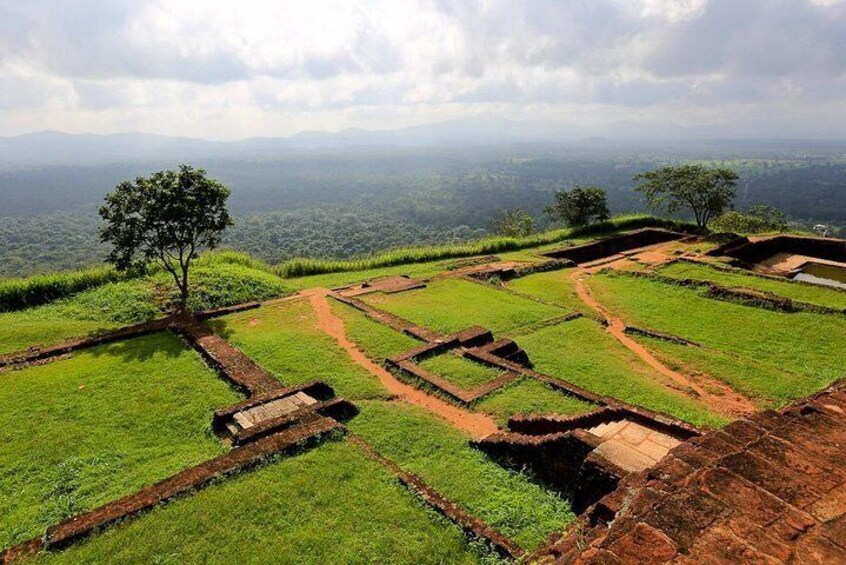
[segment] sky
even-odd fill
[[[241,0],[234,2],[171,0],[0,0],[0,136],[50,129],[74,133],[142,132],[223,140],[262,136],[287,136],[304,130],[387,129],[459,119],[502,119],[579,131],[625,122],[651,127],[672,124],[687,128],[710,126],[755,137],[846,138],[846,0],[367,0]]]

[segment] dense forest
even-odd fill
[[[766,204],[780,208],[795,222],[846,226],[846,161],[842,152],[828,151],[819,156],[808,152],[761,149],[741,151],[743,159],[728,159],[729,151],[689,151],[684,155],[642,150],[614,151],[576,151],[542,145],[458,150],[417,149],[322,152],[309,156],[229,160],[215,159],[197,163],[232,188],[231,209],[237,221],[224,240],[227,247],[247,251],[272,263],[295,256],[348,257],[401,246],[464,241],[482,237],[490,231],[490,218],[498,209],[520,207],[537,218],[539,228],[548,227],[543,208],[552,202],[552,193],[577,183],[605,186],[612,214],[645,210],[645,204],[632,189],[632,175],[668,162],[692,160],[735,167],[740,174],[736,207]],[[58,269],[73,268],[99,262],[105,252],[97,240],[97,208],[105,195],[118,181],[179,164],[175,161],[75,166],[8,167],[0,172],[0,276],[19,276]]]

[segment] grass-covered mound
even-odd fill
[[[21,370],[0,372],[0,396],[4,405],[0,413],[0,524],[0,547],[5,547],[43,533],[45,528],[74,514],[104,504],[222,453],[226,449],[209,431],[212,410],[236,402],[241,398],[203,364],[198,355],[170,333],[162,333],[79,352],[72,358]]]
[[[66,339],[80,337],[126,325],[144,322],[164,315],[174,307],[175,297],[172,281],[167,273],[157,272],[149,276],[104,284],[34,308],[0,313],[0,354],[25,349],[30,347],[51,345]],[[192,272],[193,289],[189,304],[193,310],[202,310],[257,300],[264,300],[286,295],[289,289],[278,277],[250,264],[248,258],[237,255],[212,255],[199,263]]]
[[[147,514],[124,523],[69,549],[52,554],[42,554],[38,562],[59,563],[290,563],[324,564],[333,563],[392,563],[403,564],[478,563],[483,555],[470,545],[459,529],[427,508],[381,467],[345,441],[331,441],[301,454],[280,459],[208,487],[188,497],[174,501]]]

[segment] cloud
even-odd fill
[[[289,134],[301,129],[402,126],[484,113],[565,120],[575,115],[593,124],[652,115],[687,122],[702,120],[732,121],[749,114],[751,107],[765,115],[769,107],[807,119],[816,112],[826,126],[844,118],[846,71],[846,3],[842,0],[657,0],[316,0],[300,3],[280,3],[273,0],[208,1],[154,0],[147,2],[124,0],[0,0],[0,134],[43,128],[94,131],[155,128],[161,133],[224,137]],[[812,133],[818,121],[803,124]]]

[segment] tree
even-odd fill
[[[783,212],[775,208],[768,206],[759,205],[752,207],[745,211],[730,210],[721,215],[712,222],[713,228],[717,231],[750,234],[755,233],[778,232],[784,231],[787,227],[787,221]]]
[[[732,202],[735,195],[735,185],[738,175],[734,170],[723,168],[707,168],[701,165],[666,166],[664,167],[635,175],[634,180],[638,183],[635,189],[644,194],[650,207],[657,209],[663,208],[668,213],[672,214],[685,207],[693,212],[698,228],[704,231],[711,218],[720,215]]]
[[[232,222],[226,206],[230,190],[217,181],[206,176],[206,171],[183,165],[176,171],[159,171],[147,178],[139,176],[134,182],[122,181],[106,198],[106,204],[98,211],[106,223],[100,230],[101,242],[113,244],[107,259],[119,270],[143,267],[157,260],[173,278],[178,288],[181,308],[185,308],[189,294],[189,270],[192,261],[198,257],[201,250],[214,248],[219,244],[222,233]]]
[[[529,235],[534,231],[535,223],[535,219],[518,207],[513,209],[505,209],[497,211],[490,221],[493,231],[499,235],[510,237],[524,237]]]
[[[567,225],[573,227],[586,225],[593,222],[603,221],[609,219],[610,213],[607,204],[606,190],[596,186],[584,186],[576,185],[569,191],[556,191],[554,195],[555,203],[545,209],[554,221],[561,220]]]

